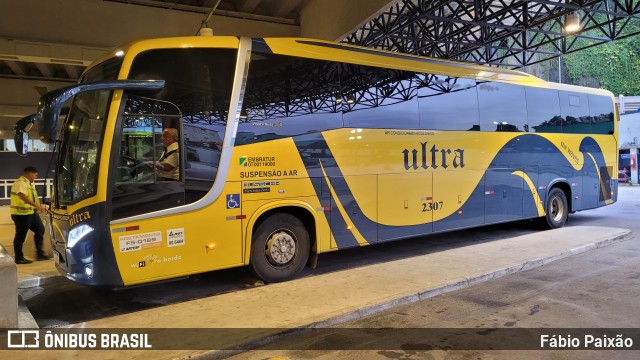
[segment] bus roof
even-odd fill
[[[531,86],[573,91],[584,91],[585,87],[578,87],[570,85],[549,82],[521,71],[434,58],[376,49],[329,41],[306,38],[284,37],[274,38],[252,38],[252,47],[254,51],[263,52],[321,60],[341,62],[409,71],[467,78],[480,80],[508,82]],[[123,53],[127,55],[122,67],[128,69],[134,57],[139,53],[152,49],[185,48],[237,48],[239,44],[239,38],[234,36],[191,36],[187,37],[155,38],[135,41],[116,48],[95,61],[87,70],[105,60]],[[600,89],[588,89],[592,92],[604,95],[613,96],[610,92]]]

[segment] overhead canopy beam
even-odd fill
[[[359,28],[346,38],[345,42],[371,47],[442,58],[516,68],[541,62],[566,54],[608,42],[640,34],[640,26],[628,26],[640,22],[640,3],[636,1],[590,0],[556,1],[545,0],[523,1],[497,0],[461,0],[451,1],[401,0]],[[568,34],[563,31],[564,16],[577,11],[581,18],[582,31],[575,34]]]
[[[215,2],[211,5],[207,5],[209,2],[203,6],[196,6],[180,4],[177,2],[167,2],[152,0],[106,0],[113,2],[119,2],[138,5],[142,5],[173,10],[180,10],[204,14],[208,14]],[[243,19],[247,19],[281,24],[296,25],[296,20],[285,18],[280,15],[267,16],[265,15],[253,14],[249,12],[240,12],[215,9],[213,14]],[[258,0],[255,5],[246,8],[253,10],[259,2]],[[284,2],[288,2],[288,0],[278,0]]]
[[[51,43],[31,41],[25,41],[4,39],[0,38],[0,60],[4,60],[22,62],[29,62],[45,64],[57,64],[68,65],[87,66],[94,60],[110,49],[106,48],[101,48],[69,44]]]

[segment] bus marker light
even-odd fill
[[[246,219],[246,215],[236,215],[234,216],[227,216],[226,219],[227,221],[243,219]]]
[[[215,250],[216,246],[216,244],[212,244],[214,243],[210,244],[209,244],[205,246],[206,252],[208,253],[211,249],[211,251]]]
[[[331,207],[330,206],[326,206],[325,208],[324,206],[324,211],[330,211],[331,209]]]
[[[125,231],[130,231],[139,230],[139,226],[135,225],[137,226],[130,226],[125,228]]]
[[[485,195],[494,195],[494,191],[492,190],[488,191],[485,191]]]
[[[352,228],[351,224],[350,226],[349,224],[347,227],[347,230],[351,230]]]
[[[462,215],[463,212],[462,211],[458,211],[457,213],[458,215]]]

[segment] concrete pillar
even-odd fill
[[[14,260],[1,244],[0,247],[0,328],[18,328],[18,304],[17,281],[17,269]]]

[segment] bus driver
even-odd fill
[[[158,180],[163,181],[179,181],[179,155],[178,132],[176,128],[165,128],[162,133],[162,142],[165,148],[159,160],[154,163],[155,172]]]

